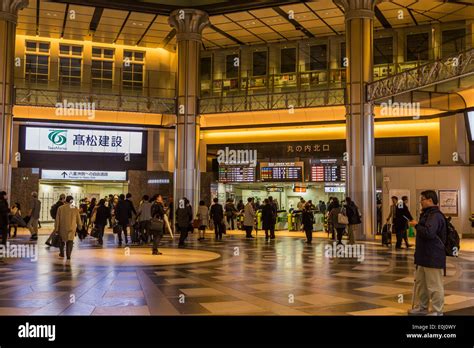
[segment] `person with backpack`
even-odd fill
[[[58,201],[50,207],[50,215],[54,221],[56,220],[57,212],[59,207],[65,204],[66,197],[65,194],[61,194]],[[52,247],[51,242],[56,231],[53,229],[52,233],[49,236],[46,242],[45,243],[47,246]]]
[[[447,226],[445,218],[438,206],[438,197],[435,191],[431,190],[426,190],[421,193],[420,202],[423,209],[418,222],[413,220],[408,223],[416,229],[415,262],[416,267],[415,278],[415,285],[413,297],[419,301],[419,305],[407,311],[409,315],[443,315],[444,299],[443,271],[446,267],[446,254]],[[429,313],[429,306],[431,300],[433,312]]]
[[[350,245],[355,244],[355,236],[357,232],[357,228],[360,223],[361,225],[361,218],[359,210],[355,203],[352,201],[350,197],[346,197],[346,204],[345,208],[347,215],[349,223],[348,226],[348,231],[349,243]]]

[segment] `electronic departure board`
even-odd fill
[[[320,159],[310,162],[312,163],[311,170],[311,181],[318,182],[342,182],[346,181],[346,167],[339,164],[337,159]]]
[[[260,177],[261,181],[272,181],[279,182],[284,181],[299,182],[303,181],[303,174],[304,162],[273,163],[261,162],[260,165]]]
[[[255,182],[255,167],[230,166],[219,166],[219,172],[218,181],[222,183]]]

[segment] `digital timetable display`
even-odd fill
[[[230,166],[219,166],[218,181],[222,183],[241,182],[255,182],[255,167]]]
[[[311,181],[316,182],[342,182],[346,181],[346,166],[339,164],[337,159],[319,159],[311,161]]]
[[[261,181],[303,181],[303,174],[304,162],[288,162],[276,163],[260,162],[260,177]]]

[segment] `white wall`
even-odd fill
[[[382,168],[382,177],[389,177],[389,182],[383,181],[382,185],[383,201],[383,222],[389,214],[390,199],[389,194],[389,189],[406,189],[410,190],[410,196],[409,207],[410,211],[415,218],[419,204],[419,191],[430,189],[436,190],[445,189],[455,189],[459,191],[458,204],[458,216],[451,219],[453,223],[460,235],[474,232],[469,221],[471,207],[474,202],[474,193],[471,192],[471,188],[474,184],[474,167],[464,166],[419,166],[415,167],[398,167]]]

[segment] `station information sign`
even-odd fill
[[[311,160],[311,171],[310,180],[314,182],[346,182],[346,166],[342,165],[341,164],[338,159],[318,159],[316,160]]]
[[[304,162],[260,162],[260,177],[261,181],[273,181],[277,182],[284,181],[299,182],[303,181]]]
[[[222,183],[228,183],[251,182],[256,182],[256,177],[255,173],[256,173],[255,167],[247,166],[219,166],[218,175],[218,181]]]

